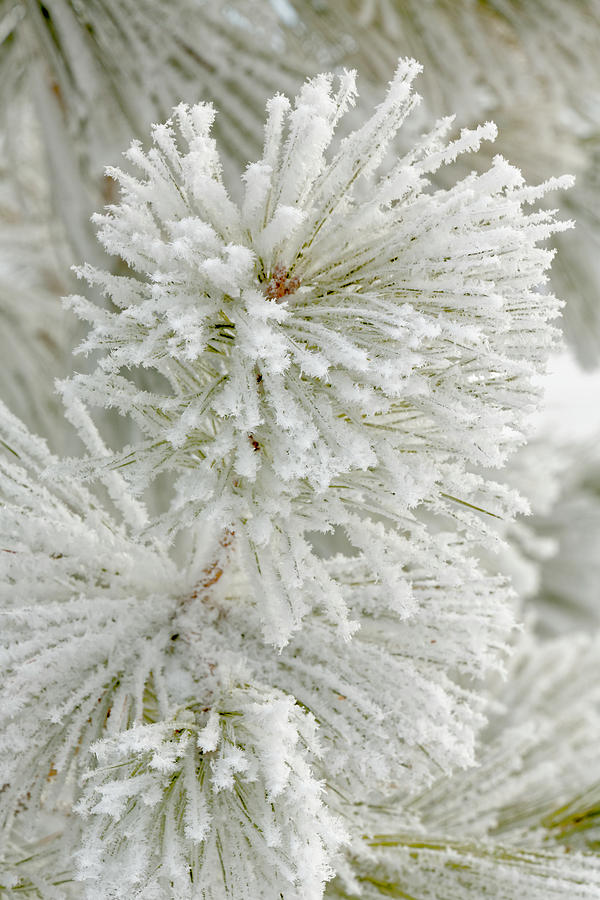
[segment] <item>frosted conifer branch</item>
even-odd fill
[[[172,120],[153,129],[154,147],[147,153],[135,142],[126,155],[143,173],[141,181],[112,168],[122,192],[121,202],[96,219],[104,248],[122,257],[141,277],[117,277],[85,266],[79,274],[111,298],[120,311],[108,312],[77,296],[71,307],[92,326],[82,351],[98,349],[105,355],[95,374],[76,376],[71,385],[83,402],[111,406],[132,417],[146,439],[115,456],[113,463],[140,492],[163,470],[178,476],[178,499],[162,522],[167,530],[185,527],[200,515],[211,519],[217,532],[234,530],[246,563],[274,607],[266,616],[267,639],[283,645],[317,597],[349,636],[345,599],[311,550],[304,533],[342,527],[355,549],[372,559],[374,576],[389,586],[401,615],[411,612],[411,581],[375,549],[397,539],[368,518],[386,516],[388,526],[401,534],[416,528],[413,510],[420,505],[481,537],[486,516],[509,516],[515,504],[501,489],[467,473],[467,464],[499,465],[520,440],[536,393],[530,377],[541,368],[556,334],[547,322],[557,314],[558,301],[538,291],[552,254],[537,244],[569,223],[556,223],[551,213],[525,212],[526,206],[568,178],[530,189],[503,159],[496,158],[486,174],[469,176],[446,191],[430,192],[427,175],[496,133],[490,124],[448,143],[446,121],[383,175],[375,174],[398,129],[416,102],[410,84],[420,68],[412,61],[402,61],[381,105],[364,125],[331,150],[336,126],[355,97],[354,76],[346,72],[334,89],[331,75],[308,81],[293,105],[279,95],[269,102],[263,158],[247,168],[241,209],[228,198],[211,129],[214,113],[210,106],[177,107]],[[169,393],[139,391],[131,376],[138,367],[154,369],[169,381]],[[97,461],[78,470],[94,473]]]
[[[353,879],[348,885],[336,882],[327,896],[345,899],[379,900],[383,897],[410,898],[414,900],[478,900],[487,893],[498,900],[521,900],[522,896],[535,900],[595,900],[600,884],[600,863],[595,855],[569,854],[563,848],[523,850],[517,847],[490,844],[484,841],[455,840],[429,835],[382,835],[372,841],[374,849],[359,856],[354,861]]]
[[[525,507],[516,492],[483,472],[501,465],[524,439],[537,392],[534,382],[554,344],[558,301],[541,290],[552,254],[538,244],[566,226],[530,206],[568,178],[530,187],[502,157],[445,189],[433,189],[429,177],[496,134],[491,123],[449,139],[451,120],[442,120],[404,156],[389,160],[397,131],[417,102],[410,86],[420,67],[402,60],[383,101],[364,125],[340,141],[336,132],[356,97],[353,73],[307,81],[293,104],[279,94],[268,103],[263,157],[247,167],[239,206],[226,191],[209,105],[178,106],[167,123],[154,126],[151,150],[134,141],[126,156],[142,178],[111,168],[122,198],[96,218],[104,247],[134,270],[126,277],[85,265],[78,273],[113,302],[112,309],[76,296],[69,303],[92,327],[82,349],[100,360],[95,370],[62,384],[67,414],[87,446],[86,459],[61,463],[4,408],[0,408],[0,559],[5,565],[0,651],[1,821],[7,831],[32,822],[39,810],[73,801],[83,819],[78,872],[90,899],[130,896],[154,900],[170,897],[311,898],[403,892],[421,898],[477,896],[489,888],[512,900],[515,885],[528,896],[592,897],[600,881],[598,862],[543,846],[539,816],[557,812],[544,780],[549,770],[563,776],[566,802],[582,785],[572,760],[590,762],[587,726],[598,694],[573,677],[577,695],[560,687],[578,659],[553,647],[512,676],[505,697],[539,678],[539,693],[521,700],[516,715],[485,734],[477,756],[476,736],[484,724],[484,698],[473,680],[502,665],[513,622],[507,580],[481,568],[480,547],[498,549],[513,514]],[[88,411],[93,406],[116,408],[140,430],[141,441],[109,452]],[[155,522],[140,499],[164,472],[176,487],[175,499]],[[480,812],[476,828],[461,822],[453,788]],[[571,740],[553,768],[548,749],[565,730]],[[562,706],[554,721],[543,710],[547,692]],[[345,864],[337,852],[347,833],[352,844]],[[143,370],[151,370],[155,386],[139,387]],[[97,495],[82,486],[83,479],[100,481]],[[478,794],[492,794],[484,817]],[[176,549],[167,542],[184,528]]]
[[[563,319],[564,332],[585,367],[597,366],[600,353],[600,321],[596,299],[600,285],[596,212],[599,203],[598,160],[598,109],[600,4],[595,0],[575,0],[566,4],[556,0],[388,0],[288,0],[283,4],[273,1],[274,10],[293,8],[293,15],[281,16],[282,26],[305,39],[331,67],[344,65],[358,68],[365,80],[363,95],[372,98],[400,53],[417,57],[425,66],[422,90],[426,106],[435,116],[456,108],[462,124],[470,125],[490,116],[500,127],[499,151],[519,167],[528,181],[542,180],[559,170],[577,174],[577,187],[566,196],[549,202],[560,206],[562,214],[578,223],[575,233],[557,237],[558,257],[552,275],[553,290],[568,300]],[[465,160],[466,171],[486,165],[484,158]]]
[[[318,765],[327,782],[352,801],[360,798],[365,777],[374,789],[390,792],[392,785],[409,795],[432,783],[438,772],[473,765],[476,733],[484,722],[482,698],[474,684],[459,687],[455,672],[476,677],[503,661],[501,652],[513,622],[504,585],[478,573],[476,563],[455,557],[454,582],[440,580],[441,589],[431,579],[431,562],[424,552],[420,572],[415,573],[416,610],[408,621],[393,614],[381,601],[381,587],[370,582],[364,565],[341,557],[328,562],[327,571],[335,583],[350,585],[351,613],[362,626],[350,642],[340,642],[337,630],[322,613],[307,614],[302,627],[280,654],[266,654],[261,630],[264,596],[252,594],[234,539],[217,571],[206,566],[208,588],[198,589],[177,620],[177,631],[192,658],[215,657],[200,628],[207,603],[219,612],[221,640],[248,665],[243,678],[269,684],[293,697],[319,721],[323,756]],[[381,692],[382,677],[407,688]]]
[[[364,563],[339,556],[323,563],[333,583],[348,586],[352,613],[363,627],[349,644],[340,643],[335,627],[317,612],[307,616],[304,627],[279,655],[266,652],[261,632],[262,594],[254,597],[234,535],[216,542],[208,529],[197,534],[196,550],[176,569],[160,541],[140,542],[74,479],[43,478],[53,461],[45,446],[3,409],[3,501],[0,511],[6,591],[3,596],[0,712],[3,737],[0,760],[7,787],[0,799],[4,826],[35,820],[41,805],[50,806],[74,792],[80,775],[91,770],[89,744],[102,739],[115,748],[151,724],[160,735],[178,709],[191,705],[207,715],[236,684],[266,684],[277,708],[307,712],[297,722],[307,750],[306,763],[332,790],[322,794],[323,810],[316,815],[325,830],[332,813],[347,815],[361,796],[365,777],[375,790],[415,792],[429,785],[438,773],[474,764],[475,735],[483,723],[483,703],[476,690],[457,685],[454,671],[477,676],[496,662],[512,623],[503,584],[481,574],[474,559],[449,542],[453,563],[439,574],[441,588],[431,581],[432,563],[426,545],[414,558],[415,610],[405,621],[380,604],[381,588],[370,580]],[[107,890],[123,848],[118,844],[102,851],[96,845],[96,875],[106,866],[106,878],[90,890]],[[331,861],[334,830],[324,835],[320,878]],[[313,717],[319,721],[320,747],[306,735]],[[380,684],[391,677],[400,690],[381,693]],[[131,838],[133,849],[150,817]],[[395,548],[408,553],[408,540]]]
[[[84,755],[88,744],[102,735],[105,728],[121,728],[145,714],[148,685],[159,691],[163,666],[160,649],[170,645],[169,623],[176,607],[178,590],[186,592],[171,561],[157,545],[132,542],[125,531],[84,488],[70,482],[43,483],[40,472],[53,461],[43,442],[32,437],[15,418],[2,408],[2,448],[7,451],[0,460],[1,486],[0,518],[2,569],[2,639],[0,652],[2,737],[0,743],[1,779],[8,786],[0,798],[2,820],[9,823],[24,794],[34,810],[42,794],[59,793]],[[122,640],[124,627],[129,639]]]
[[[526,896],[535,898],[594,897],[600,884],[600,866],[593,841],[597,833],[597,787],[600,771],[596,750],[600,733],[600,694],[598,674],[598,639],[578,637],[537,645],[525,639],[518,652],[506,683],[492,694],[496,712],[481,737],[477,766],[438,781],[419,796],[407,802],[401,793],[383,809],[372,812],[369,824],[360,822],[367,837],[355,843],[347,864],[338,866],[339,877],[328,892],[332,897],[408,896],[416,900],[477,898],[486,893],[508,900]]]
[[[429,830],[451,834],[492,835],[501,842],[522,846],[533,840],[547,840],[548,834],[543,833],[546,819],[577,794],[583,794],[600,779],[597,745],[600,735],[600,696],[598,638],[571,636],[539,644],[525,638],[516,653],[507,680],[492,693],[492,714],[487,728],[481,733],[476,768],[440,781],[406,805],[406,811],[417,815]]]
[[[312,776],[306,760],[306,750],[315,751],[314,721],[283,696],[238,687],[209,712],[191,708],[181,710],[174,721],[136,727],[94,747],[100,766],[90,773],[78,812],[86,817],[80,861],[80,878],[85,881],[88,896],[97,900],[114,897],[124,890],[130,898],[164,896],[216,900],[226,895],[249,898],[261,896],[265,889],[298,900],[319,900],[326,880],[333,874],[328,862],[344,836],[340,825],[326,810],[321,800],[322,787]]]

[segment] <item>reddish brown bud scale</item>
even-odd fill
[[[274,268],[270,279],[265,288],[265,296],[270,299],[280,302],[287,296],[296,292],[300,285],[300,279],[296,276],[289,277],[289,272],[283,265],[277,264]]]

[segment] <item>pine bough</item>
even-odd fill
[[[153,127],[151,149],[134,142],[125,156],[142,174],[110,169],[121,190],[120,201],[96,217],[101,243],[128,265],[131,274],[118,276],[85,265],[78,274],[110,299],[106,307],[76,296],[68,303],[91,327],[81,352],[94,354],[96,368],[61,384],[66,411],[88,449],[81,460],[58,460],[4,408],[1,417],[2,636],[0,706],[1,820],[6,836],[0,896],[315,900],[323,896],[480,897],[597,896],[600,874],[593,857],[538,846],[533,826],[494,844],[492,814],[486,833],[428,814],[428,791],[467,794],[473,764],[489,775],[485,751],[503,760],[504,744],[477,745],[489,699],[480,677],[504,669],[514,623],[511,585],[480,564],[481,554],[503,545],[497,523],[525,508],[517,493],[480,472],[499,466],[524,439],[538,393],[534,381],[556,340],[557,300],[542,290],[552,253],[538,244],[567,225],[529,206],[570,179],[554,179],[534,189],[500,156],[483,175],[471,174],[446,190],[433,190],[428,177],[496,133],[490,123],[450,141],[446,119],[398,159],[393,138],[418,99],[410,86],[420,67],[411,60],[401,61],[384,100],[362,127],[340,141],[335,128],[355,99],[354,74],[322,75],[306,83],[293,104],[278,94],[268,104],[263,157],[245,170],[240,206],[227,194],[211,129],[214,113],[210,105],[178,106],[167,123]],[[92,419],[97,407],[113,408],[132,420],[140,439],[115,451],[106,447]],[[519,742],[505,772],[507,804],[529,780],[509,777],[530,750],[531,733],[513,726]],[[168,484],[159,514],[146,503],[157,483]],[[40,832],[41,810],[52,814],[62,835]],[[577,729],[566,727],[561,736],[569,755]]]

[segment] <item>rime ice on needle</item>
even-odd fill
[[[177,500],[161,521],[167,531],[184,527],[200,516],[213,522],[215,535],[233,531],[255,590],[265,597],[265,636],[283,646],[309,608],[318,605],[350,635],[346,598],[306,539],[307,531],[343,530],[402,616],[414,611],[410,558],[393,558],[394,536],[415,531],[415,508],[480,535],[485,512],[503,516],[511,503],[498,487],[467,472],[471,465],[497,466],[522,439],[523,421],[535,394],[530,377],[542,368],[555,332],[547,322],[557,314],[558,301],[538,291],[552,254],[537,243],[565,226],[546,212],[525,212],[525,206],[569,179],[556,179],[534,188],[524,186],[520,173],[498,156],[487,173],[467,177],[448,190],[431,191],[427,175],[496,133],[490,123],[447,143],[451,120],[443,120],[409,154],[380,169],[398,128],[417,101],[410,86],[420,67],[412,60],[401,61],[384,100],[365,125],[335,145],[334,130],[355,97],[354,74],[344,73],[334,91],[332,75],[307,81],[292,106],[283,95],[269,101],[263,157],[244,172],[245,195],[240,209],[228,198],[210,129],[214,114],[211,106],[177,107],[171,121],[153,128],[154,146],[147,153],[135,142],[125,156],[142,171],[141,179],[111,168],[121,188],[121,202],[96,217],[103,246],[126,261],[137,276],[116,277],[86,266],[79,274],[111,297],[119,312],[110,312],[76,296],[70,304],[93,327],[82,349],[104,353],[94,374],[77,376],[64,388],[67,401],[74,391],[84,402],[112,406],[135,419],[146,440],[115,455],[112,463],[140,491],[163,470],[177,474]],[[135,384],[134,371],[140,367],[156,370],[169,382],[169,391],[142,391]]]

